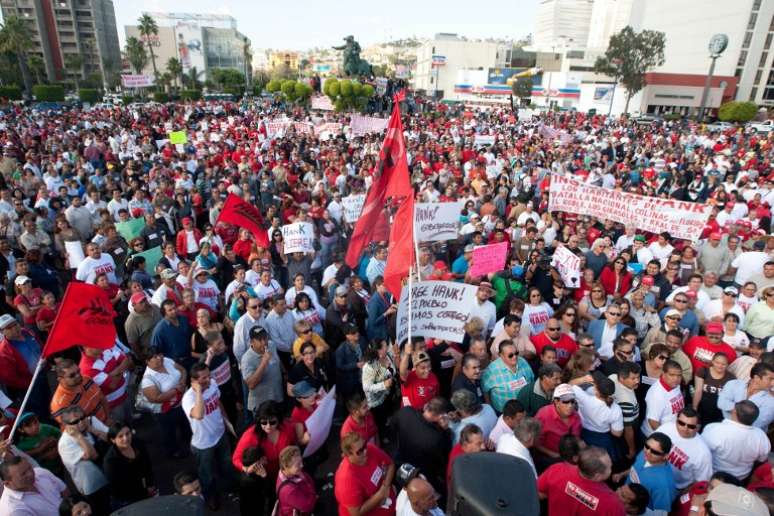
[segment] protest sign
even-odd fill
[[[469,316],[471,304],[475,302],[476,286],[462,283],[443,281],[421,281],[413,284],[411,289],[412,303],[411,308],[412,316],[411,333],[412,337],[420,336],[441,339],[459,343],[464,339],[464,326]],[[408,338],[408,330],[409,288],[402,288],[398,312],[397,341],[402,342]]]
[[[80,264],[85,258],[82,241],[64,241],[69,267],[71,269],[77,269]]]
[[[187,135],[185,131],[173,131],[169,133],[169,139],[170,143],[177,145],[178,144],[185,144],[188,142]]]
[[[147,74],[122,74],[121,77],[122,86],[127,88],[146,87],[154,85],[154,79],[153,75]]]
[[[128,242],[133,239],[139,237],[145,225],[145,219],[142,217],[137,217],[124,222],[120,222],[115,224],[116,229],[121,236]]]
[[[560,245],[553,254],[551,266],[557,269],[566,287],[573,288],[579,288],[580,284],[580,257],[576,255],[564,246]]]
[[[705,204],[650,197],[587,185],[576,180],[558,175],[551,175],[548,211],[561,211],[607,219],[654,233],[669,232],[672,237],[693,241],[697,241],[706,224],[712,208]]]
[[[493,272],[497,272],[504,269],[508,248],[508,242],[501,242],[499,243],[475,247],[473,251],[472,262],[470,269],[470,275],[474,277],[484,275]]]
[[[380,118],[357,115],[353,115],[351,119],[350,126],[353,136],[362,136],[369,133],[379,133],[385,130],[387,126],[388,120],[387,118]]]
[[[319,449],[325,442],[329,436],[336,403],[336,387],[334,386],[319,402],[313,413],[309,417],[305,423],[306,428],[309,433],[310,439],[304,450],[303,457],[309,457]]]
[[[155,140],[155,143],[157,147],[159,150],[163,148],[169,141],[168,139],[162,139],[158,140]]]
[[[324,140],[328,138],[330,135],[339,134],[341,133],[343,126],[341,123],[335,122],[327,122],[321,124],[314,127],[314,134]]]
[[[282,233],[284,241],[284,253],[289,254],[295,252],[301,252],[306,253],[314,251],[313,243],[314,237],[314,231],[311,223],[303,222],[286,225],[282,227]]]
[[[474,145],[477,147],[492,145],[494,145],[495,141],[495,135],[483,135],[477,134],[474,138]]]
[[[156,273],[155,269],[162,257],[162,251],[160,246],[157,246],[153,248],[140,253],[138,253],[134,256],[141,256],[145,258],[145,270],[149,275],[154,276]]]
[[[361,213],[365,201],[366,195],[364,194],[352,194],[342,199],[342,201],[344,212],[344,220],[348,223],[355,223]]]
[[[333,111],[334,107],[329,97],[323,95],[319,95],[311,98],[311,108],[315,110]]]
[[[418,203],[415,205],[414,218],[414,223],[415,237],[418,242],[427,242],[449,240],[457,239],[460,214],[463,206],[463,202],[448,202],[446,203]]]

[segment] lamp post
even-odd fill
[[[698,115],[698,122],[703,123],[705,116],[706,108],[709,92],[717,58],[721,55],[728,45],[728,36],[725,34],[716,34],[711,37],[708,47],[710,54],[711,63],[702,94]]]

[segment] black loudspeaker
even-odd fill
[[[465,454],[456,458],[453,465],[452,476],[447,507],[447,516],[538,516],[540,509],[535,477],[531,466],[522,459],[504,454],[489,452]]]
[[[175,514],[179,516],[204,516],[204,502],[200,497],[189,496],[170,495],[151,498],[135,503],[120,509],[112,513],[111,516],[169,516]]]

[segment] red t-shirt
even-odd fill
[[[539,476],[537,483],[539,492],[547,496],[548,500],[548,514],[555,515],[624,516],[626,512],[623,504],[615,493],[606,484],[585,479],[580,474],[577,467],[563,462],[552,465]]]
[[[349,516],[349,507],[360,507],[365,501],[376,493],[382,485],[386,473],[392,462],[391,458],[383,451],[370,443],[367,447],[367,457],[366,462],[363,466],[353,465],[348,459],[343,458],[336,472],[334,483],[335,497],[339,506],[338,512],[339,516]],[[384,504],[361,516],[390,516],[395,514],[396,493],[394,488],[391,488],[389,501],[384,501],[390,505],[386,508]]]
[[[377,444],[377,427],[373,415],[368,411],[361,426],[349,415],[342,426],[340,434],[341,440],[347,433],[354,432],[361,436],[366,443],[373,444]]]
[[[446,475],[447,485],[451,485],[451,477],[453,465],[454,460],[459,456],[464,454],[460,443],[455,444],[450,452],[449,457],[447,464],[447,468]]]
[[[557,352],[557,364],[561,367],[565,366],[574,352],[578,350],[578,346],[575,340],[567,335],[562,333],[558,342],[554,342],[548,338],[545,332],[541,333],[531,337],[530,339],[535,347],[538,355],[542,354],[542,350],[546,345],[550,345],[556,348]]]
[[[22,304],[26,305],[30,310],[34,310],[41,306],[42,302],[42,290],[38,288],[33,288],[28,295],[18,294],[14,299],[14,305],[18,306]],[[35,313],[30,317],[24,317],[24,323],[28,325],[35,325]]]
[[[701,369],[709,366],[715,353],[722,352],[726,354],[728,358],[729,364],[736,359],[736,353],[732,346],[724,342],[717,344],[711,344],[707,337],[697,336],[693,336],[683,345],[683,350],[690,359],[693,369],[694,375]]]
[[[414,370],[410,371],[406,381],[401,387],[402,395],[402,406],[411,406],[416,409],[422,410],[425,404],[438,394],[440,389],[439,382],[434,373],[430,372],[429,376],[425,379],[420,379]]]
[[[232,455],[232,463],[240,472],[243,466],[242,457],[245,450],[251,447],[260,447],[263,451],[266,458],[265,468],[269,478],[273,483],[276,479],[279,471],[279,454],[287,446],[295,445],[297,442],[295,430],[295,423],[289,420],[284,422],[279,431],[279,436],[276,443],[268,439],[259,439],[254,427],[250,427],[240,438]]]
[[[581,427],[581,419],[577,412],[573,413],[566,422],[560,418],[553,403],[539,409],[535,416],[542,426],[538,444],[547,449],[558,453],[559,449],[559,444],[561,437],[567,434],[571,434],[580,437]]]

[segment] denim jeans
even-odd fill
[[[191,446],[192,453],[196,459],[198,474],[203,494],[206,500],[217,498],[219,491],[226,491],[232,489],[234,480],[234,468],[231,462],[231,453],[228,439],[225,432],[215,446],[205,449],[198,449]]]

